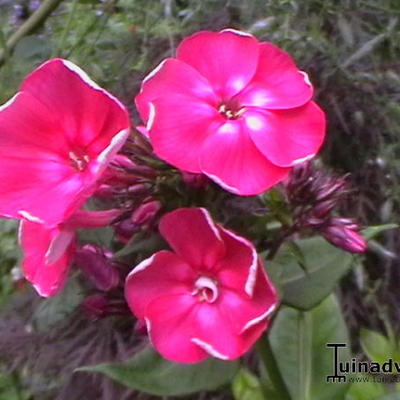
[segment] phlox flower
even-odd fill
[[[58,224],[68,219],[86,200],[96,190],[96,185],[106,166],[123,144],[129,134],[130,126],[129,117],[125,108],[117,99],[93,82],[84,72],[71,62],[60,59],[53,59],[40,66],[25,79],[16,95],[0,108],[0,215],[9,218],[15,218],[43,224],[56,230]]]
[[[227,190],[240,195],[252,195],[261,193],[286,178],[291,167],[315,156],[324,140],[325,130],[324,112],[312,101],[313,89],[306,74],[298,69],[289,55],[269,42],[259,42],[251,34],[231,29],[226,29],[220,32],[202,31],[184,39],[177,49],[176,58],[166,59],[145,78],[136,101],[137,108],[146,126],[143,130],[149,138],[158,156],[180,169],[192,173],[203,173]]]
[[[182,208],[164,215],[160,221],[159,230],[174,251],[159,251],[138,265],[127,277],[125,288],[125,296],[132,311],[140,321],[145,321],[150,339],[156,349],[167,359],[178,362],[191,363],[201,361],[210,355],[225,360],[235,359],[245,353],[267,328],[268,318],[275,308],[277,303],[276,293],[259,260],[255,248],[249,241],[214,223],[206,210],[202,208]]]

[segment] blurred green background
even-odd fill
[[[316,89],[316,99],[328,115],[329,133],[322,155],[324,163],[338,173],[349,173],[354,192],[342,213],[357,218],[364,226],[400,222],[400,0],[394,0],[171,0],[35,0],[0,0],[0,103],[6,102],[16,91],[23,78],[39,64],[51,57],[65,57],[78,64],[97,82],[118,96],[132,112],[135,122],[139,122],[133,106],[133,99],[144,76],[164,58],[173,55],[177,44],[187,35],[202,29],[218,30],[228,26],[251,32],[260,39],[272,41],[292,54],[300,67],[308,73]],[[381,234],[372,244],[364,263],[343,280],[340,289],[342,309],[351,334],[354,353],[361,350],[360,333],[364,329],[371,329],[384,335],[399,338],[400,326],[400,235],[396,229]],[[0,307],[4,308],[18,290],[16,267],[20,258],[16,240],[16,224],[12,221],[0,221]],[[1,375],[0,363],[0,400],[45,399],[46,388],[35,398],[18,373]],[[53,11],[32,22],[32,16],[43,4]],[[368,400],[376,398],[354,394],[356,400]]]

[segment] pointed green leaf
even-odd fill
[[[354,257],[350,254],[330,244],[320,237],[305,239],[295,241],[296,246],[294,248],[293,243],[283,245],[272,262],[267,262],[266,267],[275,283],[281,291],[282,303],[301,309],[306,310],[310,309],[318,304],[332,292],[340,278],[348,271],[352,264]],[[302,254],[301,258],[298,253]]]
[[[210,358],[198,364],[182,364],[170,362],[162,358],[159,354],[155,352],[151,346],[147,346],[140,352],[135,355],[132,359],[122,363],[116,363],[102,364],[84,367],[77,369],[79,371],[99,372],[111,378],[124,385],[149,394],[164,396],[173,396],[184,395],[201,391],[205,391],[214,390],[223,385],[231,381],[237,372],[239,365],[237,362],[227,362]]]
[[[348,383],[327,383],[326,377],[333,374],[333,350],[326,347],[326,343],[348,343],[347,331],[338,302],[332,294],[315,308],[307,312],[299,311],[290,307],[285,307],[280,310],[275,319],[270,334],[270,342],[281,374],[289,390],[292,400],[343,400],[344,394],[348,388]],[[348,348],[340,349],[339,355],[342,360],[349,360]]]

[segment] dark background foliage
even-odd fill
[[[197,30],[233,27],[249,31],[260,39],[274,42],[292,54],[301,68],[308,72],[316,88],[316,99],[328,115],[329,133],[321,157],[326,165],[337,173],[348,173],[353,192],[343,207],[342,214],[357,218],[364,226],[399,222],[400,209],[400,2],[396,0],[220,0],[63,0],[45,21],[33,27],[29,35],[20,37],[13,49],[6,43],[42,2],[33,0],[2,0],[0,6],[0,104],[11,97],[26,74],[48,58],[58,56],[70,59],[79,65],[100,84],[116,94],[132,112],[137,123],[133,99],[144,76],[164,58],[172,55],[181,39]],[[15,239],[15,223],[3,220],[0,224],[0,305],[3,311],[0,320],[0,400],[56,398],[83,399],[136,399],[142,398],[103,379],[99,385],[85,374],[71,377],[70,372],[86,357],[94,362],[129,356],[136,347],[135,340],[126,336],[127,329],[116,319],[111,330],[108,322],[93,326],[78,311],[59,321],[51,322],[51,329],[42,334],[31,335],[31,314],[40,302],[31,293],[21,295],[13,270],[20,260]],[[371,328],[387,335],[394,333],[398,338],[400,330],[400,237],[397,229],[382,233],[371,245],[363,263],[344,278],[340,286],[342,308],[350,330],[354,352],[360,352],[359,335],[361,328]],[[224,398],[222,393],[195,398]],[[80,330],[78,339],[72,340],[74,329]]]

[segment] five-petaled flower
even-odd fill
[[[298,70],[290,56],[271,43],[258,41],[250,34],[230,29],[217,32],[202,31],[182,41],[177,50],[177,56],[164,61],[146,77],[135,101],[155,151],[158,156],[182,170],[194,173],[203,173],[229,191],[241,195],[259,194],[286,178],[291,167],[314,156],[322,144],[325,133],[325,117],[320,108],[312,101],[313,89],[305,73]]]
[[[145,321],[151,341],[157,350],[166,358],[173,361],[188,363],[201,361],[209,355],[226,360],[238,358],[251,347],[268,325],[268,318],[277,304],[277,296],[258,258],[255,248],[249,241],[214,223],[206,210],[202,208],[181,208],[162,217],[159,227],[161,233],[175,252],[161,250],[142,262],[131,272],[126,281],[125,296],[132,311],[140,321]]]
[[[123,144],[129,134],[130,127],[129,116],[124,106],[114,97],[94,83],[84,72],[71,62],[60,59],[54,59],[45,63],[28,76],[15,96],[0,108],[0,215],[4,217],[22,219],[56,228],[58,224],[64,221],[78,209],[96,189],[96,185],[106,166]]]

